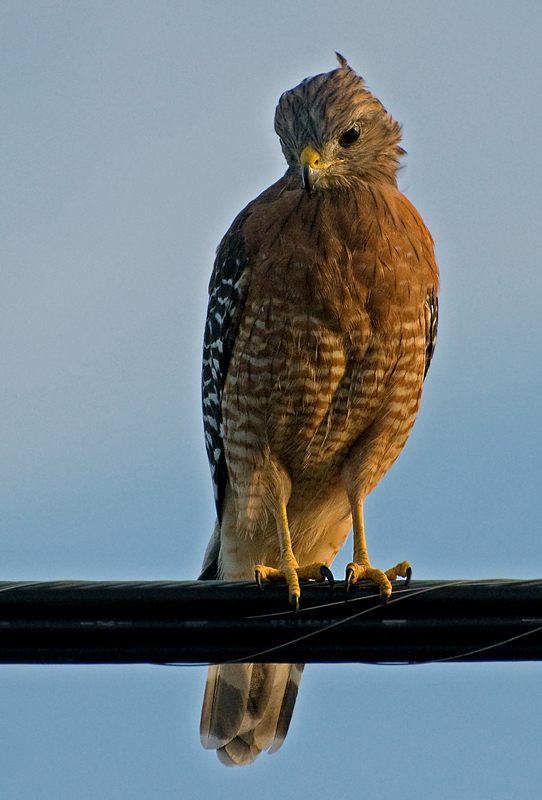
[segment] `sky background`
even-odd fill
[[[199,376],[206,293],[216,245],[238,211],[282,174],[285,167],[272,122],[279,95],[308,76],[335,68],[338,49],[403,127],[407,159],[398,181],[433,233],[442,279],[439,337],[418,420],[405,451],[365,505],[372,564],[386,568],[407,557],[419,579],[541,578],[541,268],[542,4],[537,0],[411,0],[306,0],[216,2],[0,0],[0,227],[0,559],[2,580],[154,580],[196,578],[213,522],[213,501],[200,421]],[[136,800],[351,795],[425,799],[504,800],[537,795],[541,782],[542,664],[424,665],[420,666],[308,665],[288,737],[276,756],[262,755],[252,767],[229,771],[200,746],[198,728],[206,669],[148,666],[0,667],[0,796],[9,800]],[[341,577],[351,552],[342,549],[333,569]]]

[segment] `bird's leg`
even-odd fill
[[[257,582],[259,577],[270,580],[278,581],[285,580],[288,586],[289,602],[297,609],[299,605],[300,591],[299,581],[297,571],[299,567],[293,552],[287,516],[286,506],[284,502],[280,502],[277,517],[277,527],[279,536],[281,560],[281,564],[279,570],[257,564],[255,569]]]
[[[353,519],[353,537],[354,541],[353,556],[353,562],[349,563],[346,570],[346,582],[345,589],[347,597],[351,584],[363,579],[370,580],[378,586],[382,603],[386,604],[392,592],[391,581],[400,576],[407,578],[408,584],[411,574],[411,568],[409,563],[405,561],[384,572],[371,566],[367,550],[364,527],[362,503],[357,502],[352,509]]]
[[[334,582],[333,575],[327,566],[321,563],[315,563],[300,567],[294,555],[292,546],[285,502],[280,502],[277,517],[277,526],[279,537],[281,559],[279,569],[258,565],[254,568],[256,581],[261,588],[261,579],[276,581],[286,581],[288,588],[289,602],[293,605],[296,612],[299,608],[300,588],[299,580],[313,580],[321,582],[327,578],[332,590]]]

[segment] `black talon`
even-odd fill
[[[354,571],[351,567],[346,571],[345,580],[345,602],[348,598],[350,587],[353,583]]]
[[[328,581],[330,588],[330,593],[333,594],[334,586],[335,584],[334,577],[330,569],[326,565],[322,565],[320,569],[320,574]]]
[[[405,587],[406,589],[409,585],[411,580],[412,572],[412,568],[410,567],[408,567],[406,571],[406,576]]]
[[[259,570],[255,570],[255,579],[256,583],[262,592],[264,591],[262,584],[262,578],[261,573]]]
[[[381,606],[383,607],[387,606],[389,598],[389,595],[385,592],[381,591],[380,596]]]
[[[296,594],[291,602],[293,606],[293,613],[296,617],[299,611],[299,598]]]

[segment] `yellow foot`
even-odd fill
[[[327,579],[329,583],[331,591],[333,591],[334,583],[334,578],[329,568],[321,563],[317,562],[310,565],[300,567],[284,566],[279,569],[268,567],[261,565],[256,565],[255,570],[255,578],[258,585],[262,590],[262,580],[279,581],[284,581],[288,584],[289,600],[297,613],[299,607],[300,589],[299,580],[312,580],[321,582]]]
[[[392,592],[392,587],[390,581],[394,580],[398,577],[405,577],[407,586],[409,584],[412,572],[409,562],[405,561],[398,564],[385,572],[371,567],[370,564],[362,565],[352,562],[347,566],[345,584],[345,596],[347,600],[350,587],[352,584],[364,579],[375,583],[379,588],[381,601],[384,606],[387,602]]]

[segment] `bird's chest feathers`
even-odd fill
[[[227,434],[233,438],[236,424],[246,437],[245,426],[258,430],[262,439],[270,442],[285,463],[304,463],[308,455],[322,465],[337,457],[370,425],[396,392],[395,374],[419,373],[423,375],[422,296],[408,299],[413,290],[412,271],[401,242],[382,234],[382,226],[375,226],[357,218],[345,220],[333,209],[325,214],[317,203],[308,206],[303,198],[299,206],[279,215],[269,212],[252,220],[246,234],[250,274],[246,298],[225,389],[224,417]],[[417,343],[415,348],[410,347],[403,331],[409,329],[408,340]]]
[[[375,222],[375,208],[360,210],[359,205],[344,204],[342,211],[328,199],[320,201],[302,197],[292,208],[293,197],[268,209],[266,215],[256,216],[248,226],[248,243],[252,267],[247,299],[248,306],[270,332],[280,327],[287,329],[298,326],[300,337],[308,326],[303,320],[310,320],[336,335],[352,335],[357,339],[361,333],[366,340],[372,334],[385,338],[387,332],[396,325],[398,315],[411,306],[410,297],[413,290],[413,271],[401,232],[396,225]]]

